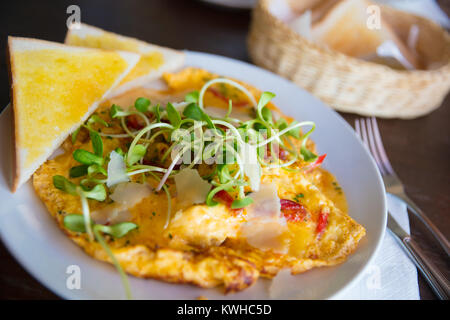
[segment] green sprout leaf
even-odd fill
[[[185,101],[188,102],[194,103],[198,103],[199,99],[199,93],[198,91],[194,91],[189,93],[185,96]]]
[[[87,174],[88,174],[88,165],[79,165],[81,166],[76,166],[71,168],[69,172],[69,177],[71,178],[75,178],[79,177],[84,176]]]
[[[166,109],[168,118],[171,124],[176,128],[178,128],[181,122],[181,117],[179,113],[171,103],[169,102],[167,105]]]
[[[295,138],[300,139],[300,132],[301,128],[299,127],[295,127],[297,128],[294,128],[288,131],[288,135],[289,135]],[[290,123],[291,126],[297,124],[298,122],[299,121],[294,121]]]
[[[115,238],[120,238],[124,236],[130,232],[131,231],[138,228],[139,227],[135,224],[131,222],[121,222],[123,223],[118,223],[114,225],[110,226],[100,225],[96,225],[96,228],[102,232],[110,235],[114,237]]]
[[[103,157],[103,142],[98,132],[90,130],[89,132],[94,152],[97,156],[102,157]]]
[[[302,146],[300,150],[300,152],[303,157],[304,161],[309,162],[315,161],[316,160],[318,156],[306,148],[307,147]]]
[[[208,114],[206,114],[201,108],[200,110],[202,114],[202,120],[207,122],[208,126],[208,128],[213,129],[215,129],[215,126],[212,121]]]
[[[186,118],[187,118],[195,120],[200,121],[203,119],[203,115],[202,111],[196,103],[191,103],[184,109],[183,114]]]
[[[245,198],[234,200],[231,205],[232,210],[233,209],[236,209],[243,208],[253,203],[253,199],[249,197],[245,197]]]
[[[284,118],[281,118],[277,121],[276,126],[279,131],[281,131],[287,128],[288,127],[288,123],[287,122]],[[298,139],[300,139],[300,132],[301,128],[299,126],[288,131],[287,134]],[[294,125],[298,123],[298,121],[294,121],[289,124],[290,126]]]
[[[95,114],[91,116],[87,122],[89,124],[95,123],[99,123],[107,127],[109,127],[109,124],[103,119],[96,114]]]
[[[74,131],[71,136],[72,145],[73,144],[75,144],[77,137],[81,129],[81,127],[80,127]]]
[[[272,113],[270,109],[266,107],[263,107],[261,111],[262,116],[264,120],[270,123],[273,123],[272,117]]]
[[[110,113],[110,117],[114,119],[114,118],[128,116],[129,114],[128,112],[122,111],[124,110],[120,107],[114,104],[111,106]]]
[[[144,113],[148,112],[149,108],[149,107],[151,103],[149,99],[142,97],[138,97],[140,98],[137,98],[134,105],[137,110],[143,113]]]
[[[90,165],[95,164],[102,165],[104,161],[102,157],[88,151],[82,149],[78,149],[73,152],[73,158],[77,161],[83,164]]]
[[[64,217],[63,222],[64,226],[69,230],[75,232],[81,233],[85,233],[86,232],[86,228],[84,218],[84,216],[80,214],[69,214]]]
[[[287,119],[281,118],[276,122],[275,126],[276,124],[276,126],[279,131],[283,130],[288,127],[288,124],[286,120]]]
[[[114,225],[110,226],[95,224],[95,229],[112,236],[115,238],[120,238],[124,236],[133,230],[138,228],[138,226],[131,222],[121,222],[123,223],[118,223]],[[64,226],[69,230],[75,232],[82,233],[86,233],[86,227],[83,215],[79,214],[69,214],[64,217],[63,222]]]
[[[88,165],[87,172],[89,176],[91,176],[97,173],[100,173],[106,176],[107,176],[107,171],[101,166],[97,164],[93,164],[89,166]]]
[[[150,111],[154,114],[155,114],[156,118],[156,122],[161,122],[160,105],[158,104],[154,106],[152,106]]]
[[[119,147],[118,146],[115,150],[115,152],[122,156],[123,158],[125,155],[125,154],[121,148]]]
[[[131,150],[130,151],[127,158],[127,164],[130,166],[134,164],[140,160],[145,156],[146,152],[146,147],[138,144],[139,145],[135,145],[133,149]]]
[[[72,195],[77,195],[77,189],[76,185],[63,176],[59,175],[55,175],[54,177],[53,175],[53,183],[56,188],[66,192]]]
[[[257,112],[260,119],[264,121],[264,118],[262,114],[262,110],[275,96],[275,94],[270,92],[263,92],[258,102],[257,108]]]
[[[90,190],[83,189],[83,194],[84,194],[86,198],[92,199],[100,201],[104,201],[106,199],[107,195],[104,185],[100,184],[99,184]]]
[[[215,128],[215,127],[211,119],[208,114],[207,114],[199,107],[197,103],[191,103],[187,106],[186,106],[183,112],[183,115],[187,118],[199,121],[203,121],[207,122],[208,126],[208,128]]]

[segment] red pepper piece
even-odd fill
[[[316,231],[320,237],[322,235],[328,223],[328,212],[320,212],[318,218],[318,223],[316,229]]]
[[[310,172],[314,169],[322,164],[327,154],[323,154],[317,158],[315,162],[305,168],[306,169],[305,171],[306,173]]]
[[[219,190],[214,196],[214,200],[215,200],[224,204],[228,207],[231,207],[231,205],[234,199],[233,198],[228,192],[224,190]]]
[[[306,208],[302,205],[296,202],[286,199],[280,199],[281,210],[285,218],[289,221],[294,222],[302,221],[306,218],[307,212]]]
[[[282,148],[280,148],[279,153],[279,158],[284,161],[285,160],[289,159],[288,158],[289,152],[286,150]]]
[[[213,198],[214,200],[224,204],[225,205],[230,209],[232,210],[232,212],[236,215],[237,215],[243,212],[243,208],[235,209],[231,209],[232,202],[233,204],[234,199],[227,191],[223,190],[221,190],[215,194]]]

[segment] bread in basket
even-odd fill
[[[420,29],[415,50],[426,61],[429,68],[425,70],[397,70],[384,65],[357,59],[329,49],[306,39],[293,30],[284,22],[273,15],[269,7],[274,0],[260,0],[254,10],[248,40],[249,54],[254,63],[286,77],[307,90],[337,110],[341,111],[387,118],[415,118],[426,114],[440,106],[450,87],[450,37],[448,33],[430,20],[384,6],[380,6],[383,19],[388,22],[402,40],[406,40],[411,25],[417,25]]]

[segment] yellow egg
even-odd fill
[[[237,213],[221,204],[211,208],[203,204],[181,207],[177,204],[175,185],[169,187],[172,194],[172,217],[168,227],[164,230],[168,203],[164,192],[153,193],[130,209],[131,220],[140,227],[122,238],[107,242],[125,271],[137,277],[154,278],[177,283],[188,283],[207,288],[223,285],[226,291],[239,291],[251,286],[260,276],[270,278],[283,268],[291,268],[293,273],[300,273],[315,267],[335,265],[342,262],[354,251],[365,232],[364,228],[347,215],[345,197],[333,175],[319,168],[307,173],[280,169],[264,169],[261,183],[275,183],[280,199],[296,201],[304,207],[306,213],[300,218],[287,216],[287,227],[279,237],[283,245],[283,253],[259,249],[251,246],[242,235],[240,228],[246,221],[246,212]],[[33,181],[35,190],[63,230],[90,255],[97,259],[112,262],[97,242],[90,242],[85,234],[78,234],[66,230],[62,223],[64,215],[71,213],[82,213],[79,198],[55,189],[51,178],[58,173],[67,177],[69,169],[77,164],[72,155],[73,150],[79,148],[91,150],[89,139],[85,142],[79,141],[73,146],[69,140],[65,145],[66,152],[54,159],[48,161],[35,173]],[[181,100],[187,92],[200,89],[203,84],[216,76],[204,70],[188,68],[180,72],[163,76],[170,89],[163,92],[144,88],[130,92],[106,103],[98,111],[99,115],[109,121],[107,110],[112,103],[130,102],[140,96],[145,96],[155,103],[160,101]],[[209,92],[205,95],[205,104],[226,108],[229,104],[221,97],[231,98],[236,103],[241,103],[244,110],[250,106],[245,106],[246,96],[227,88],[220,95]],[[119,146],[125,147],[125,140],[103,138],[105,155]],[[107,203],[90,200],[91,211],[106,207]],[[256,89],[244,84],[257,99],[261,93]],[[321,219],[325,221],[322,232],[318,232]],[[120,128],[112,128],[110,132],[120,132]],[[270,108],[278,112],[275,106],[270,103]],[[314,150],[314,145],[310,142],[309,147]],[[155,187],[156,182],[149,182]]]

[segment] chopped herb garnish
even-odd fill
[[[300,199],[303,198],[304,198],[304,194],[302,193],[297,194],[294,198],[294,201],[299,202],[300,202]]]

